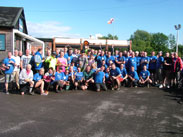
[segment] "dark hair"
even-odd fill
[[[42,51],[42,48],[40,48],[39,47],[38,52]]]
[[[53,67],[50,67],[49,70],[51,69],[53,72]]]

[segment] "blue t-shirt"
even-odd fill
[[[69,77],[69,74],[65,75],[67,74],[63,73],[63,79],[64,81],[68,81]]]
[[[10,68],[5,70],[5,74],[12,74],[12,73],[14,69],[14,64],[8,62],[10,61],[13,61],[15,64],[15,60],[13,58],[9,59],[10,58],[6,58],[3,60],[3,64],[6,64],[4,65],[9,67]]]
[[[141,69],[143,69],[143,67],[145,64],[148,70],[149,67],[149,59],[150,61],[149,57],[141,57],[141,62],[143,62],[141,65]],[[144,62],[145,61],[147,62]]]
[[[139,80],[139,77],[136,71],[132,71],[134,72],[130,71],[129,74],[131,77],[137,80]]]
[[[150,73],[147,69],[146,71],[142,70],[140,73],[140,75],[144,80],[147,79],[148,76],[150,76]]]
[[[129,68],[128,65],[128,59],[131,57],[124,57],[125,59],[125,66],[123,67],[128,68]]]
[[[98,71],[100,72],[96,73],[94,79],[95,83],[103,83],[103,79],[105,75],[106,74],[102,71]]]
[[[106,72],[105,75],[106,80],[110,79],[109,78],[109,73]]]
[[[106,62],[106,56],[98,56],[97,59],[97,66],[99,69],[102,65],[102,60],[105,60]]]
[[[39,58],[40,61],[42,61],[38,63],[34,61],[34,65],[36,70],[40,70],[41,69],[43,64],[42,60],[42,56],[40,52],[37,51],[35,54],[34,59],[35,60]]]
[[[137,67],[141,66],[140,65],[140,63],[141,57],[138,56],[136,57]]]
[[[126,68],[122,68],[124,69],[120,69],[121,73],[121,77],[123,78],[127,75],[127,71]]]
[[[119,68],[117,66],[116,69],[111,69],[110,72],[110,76],[117,76],[121,74],[121,72]]]
[[[71,64],[72,60],[73,60],[73,56],[71,54],[70,56],[68,55],[66,59],[68,60],[69,57],[71,59],[66,63]]]
[[[43,75],[38,74],[40,73],[35,73],[37,74],[34,74],[33,80],[36,82],[42,79],[43,79]]]
[[[114,64],[115,60],[114,56],[109,56],[111,57],[107,57],[106,62],[106,63],[109,67],[109,61],[112,60]]]
[[[83,72],[78,72],[74,75],[76,76],[75,80],[80,81],[78,80],[82,80],[83,76],[84,78]]]
[[[68,53],[65,53],[64,56],[65,59],[69,58],[68,57]]]
[[[56,72],[55,75],[55,81],[63,80],[64,73],[62,72],[60,73]]]
[[[161,56],[157,58],[156,69],[163,68],[164,58]]]
[[[125,57],[123,55],[122,57],[118,56],[117,59],[117,61],[121,62],[125,61]],[[116,66],[119,67],[121,67],[119,66],[121,65],[116,63]]]
[[[157,56],[150,56],[149,58],[150,60],[149,65],[149,69],[154,70],[156,69],[156,66]]]
[[[132,58],[131,56],[128,60],[128,66],[130,71],[132,66],[133,66],[136,71],[137,69],[137,64],[136,57]]]

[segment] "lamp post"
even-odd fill
[[[176,48],[176,52],[178,55],[178,41],[179,35],[179,31],[181,27],[181,24],[176,25],[174,26],[177,31],[177,35]]]

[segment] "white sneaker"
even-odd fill
[[[45,93],[41,93],[41,95],[46,96],[48,95],[48,92],[43,92]]]
[[[169,89],[170,87],[168,84],[167,88]]]
[[[163,87],[162,83],[159,87],[159,88],[163,88]]]

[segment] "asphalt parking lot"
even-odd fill
[[[28,95],[20,96],[22,95],[13,94],[7,95],[1,92],[0,93],[0,136],[3,137],[183,137],[183,104],[180,103],[181,94],[169,93],[176,91],[172,90],[166,91],[152,87],[150,88],[123,88],[119,91],[98,92],[88,91],[73,91],[61,93],[50,93],[49,96],[42,96],[38,95],[32,96]]]

